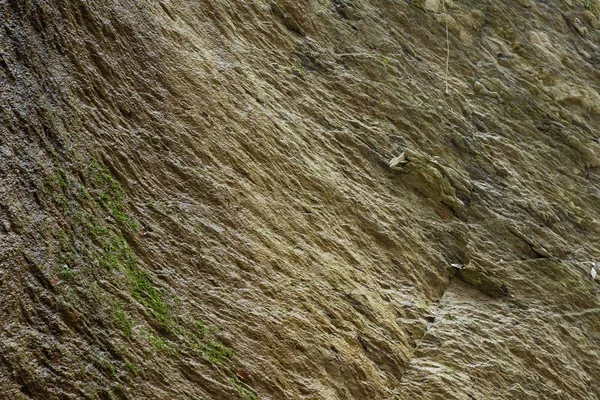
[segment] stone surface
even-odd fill
[[[454,1],[443,14],[439,2],[370,0],[181,0],[159,1],[8,0],[0,3],[0,272],[0,393],[8,399],[537,399],[596,399],[600,397],[600,282],[591,278],[590,268],[600,261],[600,36],[597,1]],[[449,32],[448,76],[446,26]]]

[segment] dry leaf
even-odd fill
[[[249,377],[248,373],[244,370],[240,368],[238,368],[236,372],[236,375],[240,380],[245,381],[249,379]]]

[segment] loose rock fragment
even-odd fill
[[[407,173],[414,177],[414,184],[421,193],[450,207],[459,218],[465,217],[466,211],[466,207],[464,203],[457,195],[467,199],[471,195],[472,185],[467,178],[463,176],[456,170],[448,166],[443,165],[434,157],[416,150],[409,149],[405,149],[402,154],[390,161],[390,167]]]
[[[395,168],[397,167],[408,163],[408,161],[406,158],[405,152],[403,152],[397,157],[396,157],[390,161],[390,165],[389,163],[390,168]]]

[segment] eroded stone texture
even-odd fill
[[[600,395],[600,287],[589,270],[600,257],[600,88],[599,1],[450,1],[400,1],[378,0],[183,0],[157,1],[12,0],[0,2],[0,387],[6,398],[261,399],[597,399]],[[445,73],[449,32],[449,76]]]

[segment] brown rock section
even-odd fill
[[[538,1],[442,1],[310,0],[4,0],[0,6],[0,397],[11,399],[595,399],[600,398],[600,287],[589,272],[600,259],[600,32],[598,0]],[[449,77],[445,76],[447,28],[450,40]]]

